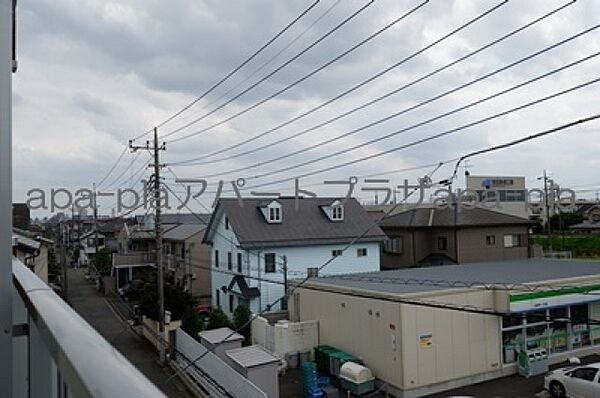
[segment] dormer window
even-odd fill
[[[329,205],[325,206],[321,206],[321,208],[330,220],[334,222],[339,222],[344,220],[344,207],[342,201],[336,200]]]
[[[280,203],[276,201],[272,201],[266,206],[260,208],[260,209],[268,223],[281,223],[283,214],[282,207]]]

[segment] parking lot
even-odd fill
[[[550,397],[549,393],[543,390],[543,375],[527,378],[517,375],[510,376],[497,379],[436,394],[428,396],[428,398],[441,398],[458,396],[465,397],[508,398],[541,398]],[[582,364],[600,362],[600,354],[598,355],[592,355],[580,358]],[[569,365],[568,363],[565,362],[550,366],[551,370]]]

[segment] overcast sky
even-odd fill
[[[126,0],[32,0],[18,2],[18,73],[14,75],[14,201],[26,201],[29,188],[85,188],[102,179],[122,152],[128,140],[142,134],[189,103],[252,54],[312,3],[308,1]],[[307,129],[413,81],[452,62],[570,1],[513,0],[350,94],[301,119],[249,143],[210,158],[216,162],[192,166],[171,166],[181,178],[224,174],[206,179],[212,192],[219,180],[247,179],[247,186],[293,177],[368,156],[473,122],[600,77],[600,55],[480,104],[366,146],[335,156],[325,156],[414,125],[600,52],[600,29],[594,30],[516,66],[391,119],[334,142],[288,158],[240,172],[234,170],[302,149],[411,107],[510,64],[600,23],[600,2],[581,0],[507,39],[373,105],[330,124],[277,145],[271,143]],[[207,155],[258,135],[317,106],[417,52],[502,1],[460,0],[432,0],[379,36],[284,93],[242,115],[190,138],[168,142],[204,129],[250,107],[322,65],[419,4],[420,1],[376,0],[356,17],[286,67],[233,102],[178,133],[168,136],[163,161],[167,164]],[[320,195],[345,195],[344,187],[313,185],[320,182],[425,165],[455,158],[471,151],[506,142],[600,112],[598,102],[599,82],[438,139],[338,169],[302,178],[301,183]],[[545,168],[561,185],[600,190],[600,122],[594,122],[515,147],[471,159],[470,172],[475,175],[523,175],[531,188],[539,186],[537,178]],[[306,16],[218,89],[160,129],[162,136],[207,113],[286,62],[368,2],[354,0],[321,0]],[[148,156],[126,153],[101,188],[127,187]],[[394,183],[415,179],[432,170],[428,168],[383,175]],[[293,194],[294,181],[256,190]],[[447,163],[433,175],[439,179],[450,176],[454,163]],[[254,153],[227,160],[215,161],[254,148]],[[368,201],[373,195],[358,191],[357,195]],[[204,194],[202,202],[209,206],[213,197]],[[107,212],[113,200],[106,200],[102,212]],[[190,203],[194,210],[203,209],[196,203]],[[312,158],[320,161],[300,166]],[[135,141],[142,145],[149,136]],[[580,194],[595,196],[594,191]]]

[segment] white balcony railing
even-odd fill
[[[50,397],[54,398],[81,397],[165,397],[162,393],[139,371],[54,292],[18,260],[13,260],[13,381],[13,397]]]

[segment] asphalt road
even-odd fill
[[[527,378],[517,375],[505,377],[452,390],[437,394],[428,396],[428,398],[463,397],[516,398],[545,398],[550,396],[547,392],[543,390],[543,375]],[[580,358],[582,364],[592,363],[600,361],[600,355],[592,355]],[[569,366],[567,362],[562,363],[550,366],[551,369]]]
[[[151,381],[161,389],[170,398],[182,398],[193,397],[178,378],[176,377],[167,382],[167,379],[174,373],[170,368],[161,366],[158,361],[158,356],[154,347],[136,334],[121,320],[108,304],[105,298],[99,295],[91,283],[85,280],[82,269],[70,269],[68,274],[69,288],[69,302],[75,310]],[[125,391],[123,396],[128,396]]]

